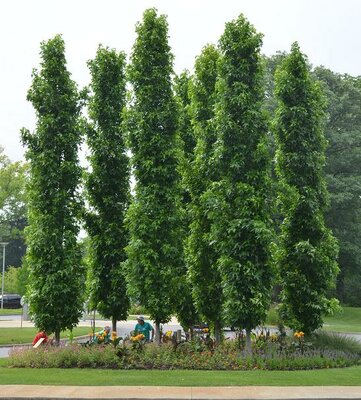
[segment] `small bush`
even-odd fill
[[[342,351],[350,353],[357,354],[361,356],[361,343],[354,338],[345,335],[341,335],[337,333],[322,331],[321,330],[314,333],[311,339],[314,347],[322,349],[328,349]]]

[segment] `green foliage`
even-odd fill
[[[178,112],[179,118],[178,125],[178,129],[182,144],[183,156],[185,159],[191,161],[193,157],[194,151],[196,145],[196,141],[195,136],[193,130],[191,119],[191,100],[190,93],[191,77],[188,71],[183,71],[180,75],[175,77],[175,87],[176,99],[178,103]]]
[[[32,134],[28,130],[22,129],[22,139],[28,148],[26,155],[30,163],[30,181],[28,187],[29,209],[29,226],[27,230],[27,242],[28,246],[27,261],[30,272],[30,287],[28,295],[32,317],[38,329],[56,333],[57,340],[61,330],[75,327],[82,310],[83,270],[80,263],[80,253],[77,241],[79,226],[77,220],[80,208],[78,189],[81,172],[78,162],[78,149],[81,139],[79,123],[80,104],[76,86],[66,68],[66,61],[64,51],[64,42],[59,35],[41,45],[41,70],[33,72],[33,82],[27,97],[32,103],[36,111],[37,121],[36,131]]]
[[[97,310],[105,317],[113,319],[113,330],[115,330],[114,322],[126,319],[130,303],[126,291],[124,264],[126,257],[125,248],[128,242],[128,234],[124,221],[130,199],[129,188],[129,162],[125,147],[122,111],[125,104],[125,54],[99,47],[95,59],[88,63],[92,78],[91,85],[92,93],[89,104],[89,115],[92,122],[87,128],[87,141],[91,154],[89,158],[92,171],[87,175],[86,186],[91,211],[86,214],[86,223],[90,238],[90,253],[89,257],[91,266],[91,298]]]
[[[314,333],[311,339],[314,346],[318,348],[323,349],[343,351],[349,353],[357,354],[361,355],[361,344],[356,338],[338,334],[333,332],[327,332],[319,330]]]
[[[326,112],[327,116],[324,127],[327,142],[325,171],[327,188],[330,194],[330,205],[325,214],[326,224],[333,232],[339,243],[340,248],[338,260],[340,268],[340,272],[337,278],[336,295],[344,303],[352,305],[359,305],[361,297],[361,284],[360,261],[361,249],[359,181],[360,150],[359,135],[361,119],[361,104],[360,79],[345,75],[335,73],[323,67],[317,67],[311,72],[321,83],[327,102]],[[277,67],[285,57],[287,53],[278,53],[266,59],[267,70],[266,81],[267,110],[273,113],[276,107],[276,101],[274,95],[274,74]]]
[[[19,269],[15,267],[11,266],[9,267],[8,267],[5,273],[4,289],[5,293],[19,293],[17,292],[18,284],[18,273]]]
[[[293,44],[290,55],[284,59],[276,74],[276,94],[278,101],[275,124],[275,130],[278,148],[277,153],[277,169],[283,190],[280,195],[283,217],[281,244],[278,254],[278,258],[283,284],[283,317],[292,328],[301,330],[307,334],[322,326],[322,314],[328,310],[329,301],[326,297],[327,290],[333,283],[338,270],[336,261],[337,251],[337,244],[330,231],[324,224],[324,213],[327,202],[327,194],[323,171],[325,159],[325,141],[322,129],[322,123],[324,115],[324,100],[319,85],[314,82],[310,75],[306,61],[297,44]]]
[[[194,152],[194,159],[188,164],[188,168],[184,172],[184,180],[190,192],[191,201],[188,207],[188,217],[190,222],[189,231],[185,251],[194,302],[197,310],[202,317],[211,324],[213,329],[218,330],[217,336],[222,325],[222,296],[221,279],[215,263],[216,255],[211,243],[210,235],[211,223],[206,211],[206,206],[202,201],[202,196],[210,186],[216,175],[216,166],[214,160],[214,147],[216,136],[213,121],[214,116],[215,88],[217,76],[217,64],[219,57],[219,51],[213,46],[206,46],[196,60],[195,67],[195,74],[191,83],[190,88],[192,125],[197,143]]]
[[[128,217],[131,239],[127,249],[129,260],[129,274],[133,295],[145,306],[156,325],[168,321],[172,312],[172,295],[177,293],[177,280],[181,259],[181,243],[182,231],[180,211],[180,177],[177,169],[179,153],[176,134],[177,126],[177,106],[173,95],[171,81],[173,57],[168,44],[168,27],[165,16],[158,16],[155,9],[145,10],[142,23],[138,24],[136,30],[138,35],[133,48],[129,76],[134,92],[133,104],[129,112],[128,119],[131,148],[133,155],[132,161],[136,183],[134,202],[130,205]]]
[[[180,160],[180,164],[179,168],[181,176],[182,202],[182,223],[184,231],[184,241],[189,234],[190,215],[188,209],[191,200],[190,191],[187,182],[187,176],[190,172],[191,164],[194,157],[194,150],[196,143],[192,125],[190,107],[191,109],[190,89],[191,79],[187,70],[175,77],[175,90],[176,100],[178,104],[178,129],[181,145]],[[187,277],[187,267],[184,254],[182,254],[183,258],[178,273],[177,279],[178,283],[177,288],[179,289],[175,300],[175,309],[178,320],[185,331],[186,331],[200,321],[193,302],[191,285]]]
[[[18,267],[21,265],[21,261],[26,249],[24,237],[24,229],[27,223],[26,212],[27,214],[25,187],[26,179],[28,168],[27,164],[22,162],[11,162],[3,152],[3,149],[0,145],[0,239],[9,243],[6,247],[6,265],[12,265]]]
[[[227,322],[233,326],[243,328],[249,331],[263,322],[270,304],[273,273],[270,260],[270,245],[272,238],[270,211],[270,167],[267,140],[267,127],[262,108],[264,95],[263,80],[263,71],[260,52],[262,42],[261,37],[244,17],[240,17],[226,25],[226,29],[220,40],[220,48],[222,55],[219,67],[218,98],[216,112],[216,125],[218,137],[216,155],[219,160],[220,178],[204,196],[203,200],[208,207],[207,211],[213,220],[212,235],[218,255],[217,265],[221,273],[224,296],[224,310]]]
[[[11,367],[54,368],[97,368],[120,369],[156,369],[229,370],[253,370],[257,369],[268,370],[298,370],[343,367],[360,364],[361,360],[358,355],[341,351],[324,349],[320,350],[302,350],[291,345],[281,351],[278,344],[265,341],[265,346],[257,350],[251,355],[236,348],[235,341],[216,347],[212,352],[207,347],[199,348],[198,343],[186,342],[178,346],[176,352],[171,344],[165,344],[161,346],[149,345],[136,346],[123,344],[119,346],[103,345],[84,347],[77,345],[60,348],[48,347],[35,349],[23,349],[13,351],[8,361]]]
[[[22,267],[18,267],[10,266],[6,269],[5,274],[4,289],[5,293],[15,293],[23,296],[26,292],[26,288],[28,281],[29,275],[29,271],[27,267],[25,261]]]
[[[338,261],[341,269],[337,282],[336,293],[341,302],[352,305],[361,305],[361,209],[360,188],[361,166],[361,145],[360,141],[361,127],[361,93],[360,78],[354,78],[350,76],[338,74],[319,66],[314,72],[315,76],[320,80],[327,98],[327,118],[325,126],[325,133],[328,141],[326,166],[325,170],[328,190],[330,194],[330,206],[326,214],[326,224],[333,232],[339,242],[340,249]]]
[[[17,277],[17,287],[16,292],[20,295],[25,295],[27,290],[27,286],[29,281],[29,269],[25,258],[24,258],[22,266],[18,268]]]

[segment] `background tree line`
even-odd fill
[[[80,249],[76,242],[80,220],[85,220],[90,237],[91,263],[88,286],[93,305],[114,322],[125,318],[129,304],[128,295],[144,304],[158,328],[175,312],[186,327],[203,318],[210,323],[217,339],[222,325],[226,322],[249,331],[264,320],[275,278],[270,246],[274,241],[271,215],[286,216],[287,206],[282,213],[273,208],[274,198],[271,162],[277,146],[287,158],[282,136],[276,132],[289,129],[281,117],[290,106],[289,116],[297,124],[292,107],[298,107],[313,117],[308,131],[320,136],[319,144],[307,155],[309,135],[305,135],[300,153],[308,157],[299,161],[321,166],[316,168],[320,189],[314,179],[303,183],[319,193],[310,202],[320,205],[320,232],[325,232],[322,221],[328,197],[323,191],[322,169],[324,145],[321,126],[324,107],[322,98],[313,87],[315,77],[321,82],[328,101],[325,131],[328,142],[326,176],[331,202],[326,217],[340,244],[340,274],[335,294],[344,302],[358,306],[357,290],[361,292],[358,234],[359,202],[357,175],[358,140],[361,91],[359,79],[334,73],[324,68],[317,68],[311,73],[307,61],[296,46],[289,55],[278,54],[263,61],[260,53],[261,37],[243,16],[227,24],[218,46],[207,46],[197,59],[193,76],[186,72],[175,78],[173,71],[173,56],[168,44],[166,19],[152,9],[145,12],[143,21],[137,25],[137,38],[128,68],[123,53],[100,47],[94,60],[89,62],[92,80],[88,93],[78,90],[66,68],[63,42],[60,36],[41,44],[42,65],[39,73],[35,72],[28,98],[37,110],[38,126],[33,134],[23,129],[22,136],[28,147],[27,157],[30,162],[28,252],[30,275],[29,295],[38,326],[56,331],[74,326],[80,313],[85,281]],[[322,292],[322,301],[336,270],[330,267],[337,251],[331,246],[327,251],[318,242],[302,254],[313,251],[325,258],[314,266],[316,275],[325,267],[329,268]],[[84,137],[90,148],[90,172],[84,175],[88,208],[85,212],[79,191],[81,185],[77,150]],[[274,73],[277,66],[301,85],[288,86],[281,79],[275,84]],[[296,90],[306,85],[311,90],[303,95],[309,102],[287,105],[288,97],[296,99],[302,94]],[[288,191],[295,193],[297,185],[281,171],[281,180]],[[79,300],[64,310],[64,287],[68,293]],[[137,180],[133,196],[129,191],[129,168]],[[295,239],[298,245],[321,234],[313,232],[311,236]],[[88,105],[90,120],[86,120],[80,113],[84,104]],[[268,120],[278,113],[275,130],[270,130]],[[126,78],[133,84],[127,101],[125,87]],[[56,326],[49,320],[64,315]],[[287,226],[282,240],[289,245]],[[288,163],[282,170],[291,172],[292,164]],[[302,179],[301,169],[291,174]],[[298,207],[290,194],[291,208]],[[320,158],[312,158],[313,152],[320,152]],[[132,158],[128,159],[127,148],[132,150]],[[309,289],[316,296],[320,288]],[[290,320],[298,317],[289,310]],[[276,85],[280,97],[274,96]],[[316,319],[312,329],[321,323]]]

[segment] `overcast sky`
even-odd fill
[[[31,82],[31,70],[39,65],[39,43],[61,33],[65,41],[68,67],[79,87],[89,84],[89,75],[86,64],[87,60],[94,58],[98,43],[130,53],[135,37],[135,23],[141,20],[143,11],[150,7],[156,7],[159,12],[168,16],[170,42],[175,58],[175,69],[177,73],[186,68],[192,70],[194,60],[206,43],[216,43],[223,31],[225,23],[243,13],[264,37],[263,54],[270,55],[279,50],[288,51],[292,42],[297,41],[313,65],[323,65],[337,72],[361,76],[361,0],[152,0],[57,0],[0,0],[0,38],[1,44],[0,105],[0,145],[5,146],[5,152],[13,161],[23,159],[24,153],[19,137],[20,127],[35,128],[35,118],[31,104],[26,101],[26,94]]]

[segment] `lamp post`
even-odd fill
[[[4,291],[4,287],[5,269],[5,247],[9,244],[5,242],[0,242],[0,244],[3,248],[3,258],[2,275],[2,288],[1,305],[1,309],[3,309]]]

